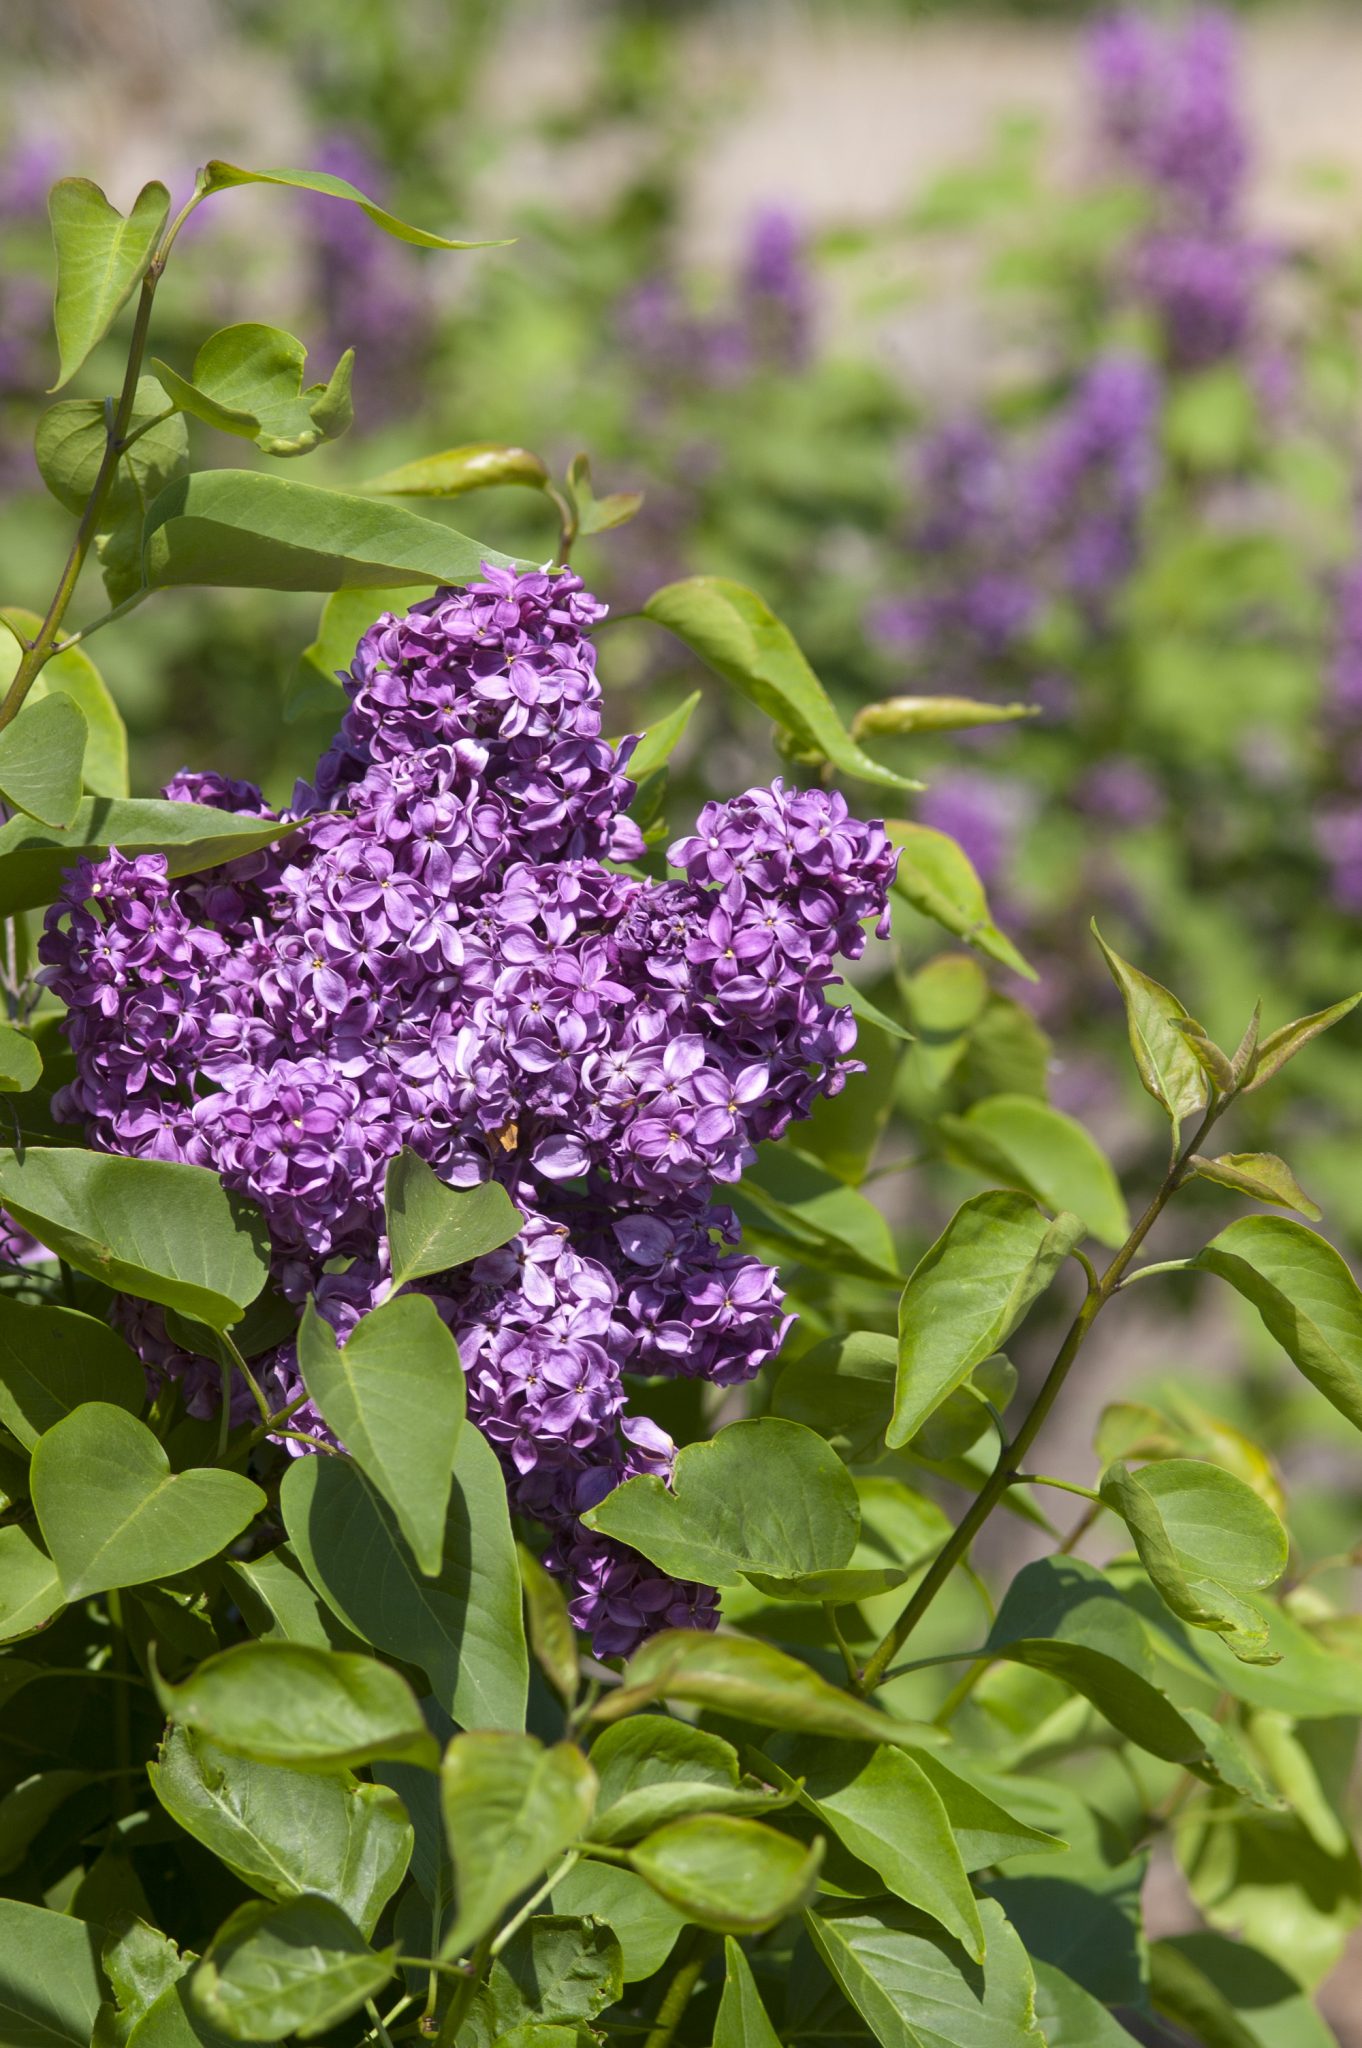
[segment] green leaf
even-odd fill
[[[1148,1856],[1138,1855],[1110,1865],[1095,1852],[1076,1848],[1064,1862],[1037,1872],[1025,1871],[996,1880],[989,1887],[1034,1962],[1039,1956],[1059,1968],[1105,2005],[1139,2007],[1147,2000],[1148,1966],[1142,1919],[1142,1893],[1148,1874]]]
[[[385,1208],[394,1292],[416,1279],[464,1265],[513,1241],[525,1221],[500,1182],[490,1180],[468,1188],[455,1188],[442,1181],[418,1155],[405,1147],[389,1165],[385,1183]]]
[[[476,1430],[465,1427],[459,1438],[440,1569],[434,1577],[424,1577],[403,1540],[392,1511],[347,1458],[304,1458],[293,1461],[281,1488],[281,1505],[290,1537],[311,1582],[343,1624],[377,1648],[423,1669],[443,1707],[463,1726],[522,1729],[529,1679],[519,1578],[503,1480],[494,1454]]]
[[[585,537],[616,528],[632,519],[643,505],[643,492],[612,493],[598,499],[593,491],[590,460],[585,453],[580,453],[572,459],[567,472],[567,491],[575,513],[578,533]]]
[[[1192,1959],[1163,1940],[1151,1945],[1151,1996],[1156,2009],[1169,2019],[1194,2030],[1194,2038],[1205,2048],[1262,2048],[1258,2038],[1235,2012],[1231,1998],[1204,1976]]]
[[[26,1449],[32,1450],[41,1435],[82,1403],[104,1401],[137,1415],[145,1404],[146,1388],[145,1369],[126,1344],[108,1325],[91,1316],[63,1307],[26,1305],[9,1296],[0,1296],[0,1420]]]
[[[34,681],[27,702],[32,706],[57,693],[75,703],[86,723],[82,776],[85,788],[97,797],[126,797],[128,790],[128,742],[123,722],[112,697],[97,668],[81,648],[73,648],[51,657]],[[21,650],[10,635],[0,633],[0,692],[7,690],[17,670]],[[1,615],[28,638],[34,638],[42,623],[37,614],[9,606]]]
[[[126,219],[110,204],[100,188],[85,178],[63,178],[50,191],[49,210],[58,266],[54,318],[61,365],[54,391],[69,381],[107,331],[148,268],[169,214],[169,195],[165,186],[155,181],[143,187]]]
[[[474,442],[414,460],[367,481],[361,488],[370,494],[450,498],[478,489],[516,484],[541,490],[549,483],[549,473],[541,459],[525,448],[489,442]]]
[[[853,719],[852,736],[857,739],[867,736],[905,737],[920,732],[937,732],[969,729],[1035,717],[1041,707],[1022,703],[999,704],[948,695],[936,696],[901,696],[864,704]]]
[[[644,777],[667,764],[686,731],[696,708],[700,705],[702,693],[697,690],[685,698],[675,710],[651,724],[641,737],[629,760],[629,773],[634,782],[641,782]]]
[[[600,1779],[592,1839],[609,1845],[635,1840],[667,1822],[699,1812],[762,1813],[790,1805],[794,1792],[774,1791],[752,1781],[740,1784],[738,1754],[728,1742],[665,1715],[647,1714],[618,1723],[600,1733],[592,1747],[591,1762]]]
[[[1235,1654],[1249,1662],[1276,1662],[1279,1653],[1265,1649],[1267,1632],[1257,1612],[1245,1604],[1243,1592],[1273,1584],[1287,1567],[1288,1535],[1275,1513],[1247,1483],[1212,1463],[1176,1458],[1152,1465],[1136,1476],[1121,1462],[1110,1467],[1101,1480],[1102,1499],[1126,1522],[1148,1575],[1165,1602],[1185,1623],[1221,1634]]]
[[[35,1839],[43,1828],[73,1795],[96,1781],[92,1772],[76,1769],[57,1769],[39,1772],[21,1780],[0,1798],[0,1875],[7,1876],[20,1869]]]
[[[839,990],[829,992],[829,1001],[849,1009],[860,1023],[866,1023],[903,1043],[915,1043],[915,1035],[904,1026],[877,1006],[856,985],[848,983]]]
[[[304,344],[285,330],[250,322],[228,326],[209,337],[199,348],[190,380],[153,357],[152,365],[169,400],[181,410],[228,434],[254,440],[263,452],[279,457],[300,455],[345,432],[354,421],[349,392],[353,350],[343,355],[328,384],[303,388],[307,352]]]
[[[46,1431],[33,1450],[31,1476],[33,1504],[42,1534],[58,1570],[66,1600],[169,1577],[219,1554],[267,1503],[263,1491],[240,1474],[204,1466],[173,1474],[165,1450],[148,1426],[122,1408],[98,1401],[83,1404]]]
[[[771,1413],[818,1431],[833,1444],[840,1456],[853,1463],[873,1457],[892,1414],[898,1355],[896,1339],[873,1332],[856,1332],[844,1338],[829,1337],[779,1368],[771,1396]]]
[[[1189,1766],[1200,1764],[1206,1755],[1206,1738],[1153,1683],[1153,1656],[1141,1622],[1114,1585],[1092,1567],[1072,1558],[1047,1558],[1025,1566],[1012,1581],[988,1637],[987,1652],[1050,1673],[1087,1697],[1119,1732],[1154,1755]]]
[[[1036,975],[1019,951],[993,921],[983,884],[964,850],[946,834],[921,824],[886,820],[886,831],[900,853],[893,888],[920,914],[958,936],[1015,973],[1034,982]]]
[[[789,631],[756,594],[738,583],[719,577],[696,577],[668,585],[651,595],[642,613],[674,634],[708,666],[745,695],[803,746],[818,751],[846,774],[868,782],[909,789],[919,786],[871,759],[851,740],[829,698]]]
[[[521,1928],[493,1962],[485,1985],[481,1988],[459,2033],[459,2048],[508,2048],[519,2041],[526,2048],[550,2048],[536,2030],[559,2025],[585,2028],[599,2013],[619,1999],[622,1989],[621,1948],[611,1929],[595,1917],[536,1915]]]
[[[1249,1077],[1243,1092],[1251,1093],[1274,1077],[1305,1045],[1351,1013],[1362,997],[1360,993],[1278,1029],[1261,1042],[1249,1064]]]
[[[1345,1837],[1340,1853],[1324,1851],[1297,1814],[1248,1812],[1227,1793],[1196,1809],[1177,1839],[1177,1855],[1193,1901],[1205,1922],[1262,1950],[1306,1988],[1317,1987],[1339,1963],[1362,1916],[1362,1866],[1352,1842]],[[1346,1778],[1339,1773],[1333,1791],[1340,1805],[1347,1799]],[[1352,1763],[1356,1731],[1346,1730],[1346,1763]]]
[[[739,1944],[729,1935],[725,1940],[725,1981],[714,2029],[712,2048],[780,2048],[779,2038],[763,2006],[751,1969]]]
[[[0,1092],[23,1093],[33,1088],[41,1078],[43,1070],[42,1057],[32,1039],[27,1033],[7,1024],[0,1024]]]
[[[298,1361],[305,1385],[329,1427],[391,1507],[423,1573],[432,1577],[440,1571],[455,1452],[465,1413],[465,1382],[456,1342],[429,1297],[414,1295],[391,1299],[362,1318],[342,1346],[309,1299],[298,1333]]]
[[[1024,1195],[997,1190],[969,1199],[916,1267],[901,1298],[899,1314],[899,1368],[893,1418],[885,1437],[891,1447],[902,1446],[983,1360],[1000,1349],[1085,1233],[1079,1217],[1063,1213],[1053,1223]]]
[[[564,1741],[546,1749],[533,1736],[480,1731],[454,1737],[441,1765],[441,1797],[447,1841],[456,1879],[456,1918],[442,1941],[441,1953],[450,1957],[464,1954],[496,1923],[513,1900],[536,1883],[565,1850],[587,1833],[596,1799],[596,1773],[574,1744]]]
[[[283,1543],[263,1555],[247,1560],[228,1560],[225,1569],[232,1584],[232,1595],[240,1606],[252,1634],[267,1640],[303,1643],[314,1647],[360,1652],[364,1642],[338,1620],[312,1587],[289,1544]]]
[[[1048,2048],[1133,2048],[1136,2039],[1107,2011],[1106,2007],[1062,1971],[1032,1955],[1030,1961],[1036,1985],[1036,2016]]]
[[[1170,1965],[1174,1957],[1195,1972],[1205,1988],[1217,1991],[1234,2010],[1236,2024],[1246,2028],[1253,2048],[1339,2048],[1335,2037],[1297,1981],[1271,1959],[1246,1944],[1212,1932],[1200,1932],[1163,1939],[1152,1948],[1156,1999],[1171,2018],[1179,2015],[1171,1996],[1175,1983],[1185,1985],[1191,1980],[1181,1971],[1176,1978]],[[1203,2020],[1199,2023],[1208,2048],[1230,2048],[1229,2036],[1223,2042]]]
[[[551,1899],[556,1913],[567,1915],[591,1915],[608,1926],[619,1943],[623,1983],[633,1983],[652,1977],[666,1960],[687,1923],[683,1917],[630,1869],[586,1860],[573,1867],[555,1887]]]
[[[1034,1982],[1024,1949],[995,1902],[984,1901],[980,1909],[987,1940],[987,1961],[976,1965],[926,1917],[905,1906],[808,1912],[804,1920],[817,1950],[846,1997],[866,2021],[883,2048],[1045,2048],[1034,2009]]]
[[[150,588],[196,585],[306,591],[333,591],[348,587],[462,583],[481,576],[483,565],[509,566],[513,560],[442,523],[394,506],[255,471],[217,469],[178,479],[159,494],[148,513],[145,535],[145,575]]]
[[[409,225],[385,210],[344,179],[322,172],[281,169],[250,170],[216,159],[209,162],[200,174],[200,190],[207,195],[234,187],[256,183],[300,189],[356,204],[375,225],[394,238],[421,247],[454,250],[507,246],[504,242],[473,242],[452,240]]]
[[[102,1964],[118,2002],[120,2035],[124,2039],[134,2023],[142,2018],[165,1990],[179,1982],[191,1966],[191,1959],[181,1955],[175,1943],[142,1919],[121,1917],[103,1945]],[[97,2028],[95,2040],[101,2039]]]
[[[308,2040],[336,2025],[387,1983],[395,1966],[396,1948],[375,1952],[339,1907],[321,1898],[306,1898],[280,1905],[254,1901],[238,1908],[215,1936],[189,1983],[190,2000],[208,2022],[237,2040],[274,2041],[293,2031]]]
[[[41,1628],[65,1603],[55,1564],[40,1548],[24,1526],[15,1522],[0,1527],[0,1641],[9,1642]]]
[[[252,1889],[279,1903],[308,1894],[321,1895],[346,1912],[365,1936],[371,1936],[382,1909],[400,1885],[411,1857],[414,1833],[401,1802],[386,1786],[362,1783],[347,1770],[323,1775],[258,1763],[220,1750],[205,1738],[175,1724],[168,1732],[148,1773],[155,1795],[169,1815]]]
[[[1264,1153],[1240,1153],[1208,1158],[1193,1154],[1188,1165],[1195,1176],[1244,1194],[1253,1200],[1295,1209],[1313,1221],[1320,1220],[1321,1210],[1303,1191],[1286,1163],[1276,1155]]]
[[[665,1825],[635,1845],[629,1853],[631,1866],[670,1904],[692,1921],[727,1934],[761,1933],[801,1908],[812,1895],[822,1857],[821,1841],[808,1850],[801,1843],[754,1820],[726,1815],[691,1816]]]
[[[563,1589],[524,1542],[516,1545],[524,1603],[529,1647],[546,1678],[569,1710],[576,1702],[581,1680],[577,1642]]]
[[[295,829],[292,824],[231,814],[205,806],[147,799],[114,800],[99,796],[81,800],[68,830],[59,834],[25,817],[15,817],[0,829],[0,917],[26,909],[45,908],[59,893],[64,873],[84,859],[100,860],[113,845],[127,857],[155,851],[167,855],[167,874],[173,878],[222,864],[271,844]]]
[[[73,697],[59,691],[25,703],[15,721],[0,731],[0,797],[11,807],[55,829],[65,830],[75,818],[80,799],[87,730],[84,717]]]
[[[1015,1856],[1062,1852],[1066,1845],[1055,1837],[1021,1819],[999,1804],[983,1787],[950,1768],[935,1750],[925,1747],[912,1747],[911,1754],[942,1799],[965,1868],[972,1873]]]
[[[224,1190],[216,1175],[207,1169],[176,1162],[115,1157],[76,1149],[30,1147],[22,1154],[0,1150],[0,1203],[58,1255],[110,1288],[178,1310],[220,1331],[239,1321],[267,1278],[268,1240],[263,1219],[253,1204]]]
[[[189,470],[188,432],[183,418],[173,411],[171,399],[155,376],[140,377],[127,426],[126,445],[117,462],[103,500],[95,544],[111,603],[118,603],[142,587],[141,547],[144,518],[152,501],[162,489]],[[56,498],[79,517],[94,488],[106,452],[109,415],[104,400],[61,401],[41,417],[35,435],[35,457],[45,482]],[[91,783],[105,794],[126,795],[126,759],[123,782],[114,787]]]
[[[944,1803],[922,1767],[906,1752],[883,1746],[867,1754],[840,1744],[802,1741],[786,1746],[772,1772],[778,1784],[804,1779],[800,1801],[863,1863],[869,1866],[896,1897],[926,1913],[959,1942],[977,1963],[984,1959],[984,1935],[977,1908]]]
[[[331,1772],[384,1757],[435,1769],[440,1753],[401,1674],[371,1657],[330,1651],[292,1642],[244,1642],[206,1660],[179,1687],[160,1682],[157,1695],[166,1714],[230,1753],[297,1769]]]
[[[1164,1108],[1171,1120],[1174,1151],[1178,1148],[1183,1119],[1199,1113],[1206,1106],[1207,1090],[1204,1073],[1178,1023],[1189,1015],[1176,996],[1116,954],[1102,938],[1094,922],[1092,929],[1125,1004],[1130,1044],[1142,1085]]]
[[[9,1898],[0,1898],[0,2040],[6,2048],[87,2048],[104,1991],[99,1968],[99,1932],[74,1917]]]
[[[841,1460],[812,1430],[769,1416],[731,1423],[711,1441],[693,1443],[679,1451],[670,1483],[645,1474],[628,1480],[582,1517],[588,1527],[636,1549],[670,1575],[716,1586],[737,1586],[748,1570],[781,1578],[839,1568],[852,1556],[861,1519],[854,1485]]]
[[[401,614],[428,592],[409,587],[386,589],[343,589],[330,594],[322,609],[316,637],[300,654],[284,687],[284,717],[286,724],[317,714],[340,715],[345,706],[345,691],[338,677],[349,670],[360,637],[381,617],[390,612]]]
[[[749,1637],[703,1634],[683,1629],[662,1632],[645,1643],[626,1664],[621,1687],[600,1699],[590,1718],[599,1723],[611,1723],[659,1698],[689,1702],[738,1719],[773,1727],[855,1741],[895,1743],[911,1747],[911,1731],[874,1707],[829,1684],[805,1664],[766,1643]]]
[[[937,1124],[952,1150],[985,1176],[1017,1183],[1053,1212],[1068,1211],[1082,1219],[1090,1233],[1111,1249],[1121,1246],[1129,1232],[1130,1219],[1117,1177],[1106,1157],[1080,1122],[1046,1103],[1025,1095],[999,1093],[974,1104],[961,1116],[943,1115]]]
[[[1355,1426],[1362,1430],[1362,1293],[1340,1254],[1320,1236],[1287,1218],[1251,1215],[1233,1223],[1198,1254],[1191,1266],[1219,1274],[1256,1309],[1264,1324],[1306,1378]]]
[[[848,1187],[816,1161],[783,1146],[763,1145],[734,1195],[734,1205],[748,1231],[768,1237],[781,1253],[843,1276],[854,1275],[897,1286],[900,1280],[892,1234],[881,1211],[856,1189]]]

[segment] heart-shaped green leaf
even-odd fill
[[[67,383],[105,334],[148,267],[169,214],[169,194],[165,186],[156,181],[143,187],[126,219],[111,205],[98,185],[84,178],[63,178],[53,188],[48,201],[57,261],[57,283],[54,318],[61,362],[54,390]]]
[[[204,2020],[236,2040],[274,2043],[292,2032],[307,2040],[339,2023],[389,1981],[395,1965],[396,1947],[374,1952],[341,1908],[317,1896],[278,1905],[254,1901],[238,1908],[215,1936],[189,1983],[190,2002]]]
[[[30,1147],[22,1154],[0,1150],[0,1199],[12,1215],[66,1261],[113,1289],[178,1310],[220,1332],[239,1321],[267,1278],[267,1236],[263,1218],[251,1203],[224,1190],[217,1176],[207,1169],[177,1162],[126,1158],[69,1148]]]
[[[263,452],[282,458],[308,453],[323,440],[337,438],[354,422],[349,390],[354,351],[343,354],[328,384],[303,388],[307,350],[302,342],[286,331],[250,321],[227,327],[212,335],[199,347],[191,379],[182,377],[163,362],[152,360],[159,380],[171,403],[223,432],[255,441]]]
[[[420,1157],[405,1147],[388,1166],[385,1184],[385,1207],[394,1291],[414,1280],[468,1263],[507,1244],[519,1234],[525,1220],[499,1181],[488,1181],[469,1188],[455,1188],[442,1181]]]
[[[237,1473],[204,1467],[173,1474],[165,1451],[151,1429],[124,1410],[100,1401],[81,1405],[46,1432],[33,1449],[32,1491],[35,1513],[69,1601],[96,1592],[158,1580],[186,1570],[220,1553],[267,1503],[261,1488]]]
[[[678,1453],[670,1485],[648,1474],[631,1478],[583,1517],[588,1526],[637,1550],[669,1574],[717,1586],[737,1586],[748,1571],[784,1578],[840,1568],[850,1558],[859,1532],[860,1511],[854,1483],[839,1457],[818,1435],[796,1423],[763,1416],[730,1424],[711,1441],[689,1444]]]
[[[500,242],[452,240],[409,225],[376,204],[349,182],[330,173],[284,169],[253,170],[212,159],[200,174],[200,190],[208,194],[247,184],[265,184],[302,190],[356,204],[375,225],[394,238],[420,247],[453,250],[506,246]]]
[[[408,1295],[391,1299],[362,1319],[342,1346],[309,1300],[298,1333],[298,1361],[306,1387],[330,1427],[390,1505],[423,1573],[432,1576],[439,1572],[456,1447],[465,1412],[465,1382],[456,1342],[428,1296]]]
[[[87,730],[85,719],[73,697],[57,692],[25,703],[18,717],[0,732],[0,796],[11,808],[61,831],[72,824],[80,801]]]
[[[1192,1264],[1221,1276],[1257,1310],[1264,1324],[1306,1378],[1355,1426],[1362,1430],[1362,1293],[1343,1258],[1324,1238],[1286,1217],[1248,1216],[1233,1223],[1198,1254]]]
[[[106,683],[84,649],[76,647],[57,654],[48,661],[31,687],[28,702],[32,704],[58,692],[70,698],[84,717],[86,729],[82,776],[85,789],[98,797],[126,797],[128,790],[128,750],[125,726]],[[0,634],[0,690],[8,687],[17,669],[21,651],[10,635]],[[9,606],[2,615],[31,640],[42,624],[37,614]]]
[[[410,1688],[399,1673],[370,1655],[331,1651],[293,1641],[244,1642],[205,1660],[178,1687],[158,1682],[157,1695],[166,1714],[230,1752],[263,1762],[307,1770],[332,1771],[387,1757],[434,1770],[440,1755]]]

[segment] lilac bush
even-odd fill
[[[426,1285],[459,1340],[472,1414],[503,1463],[515,1504],[551,1530],[550,1562],[570,1580],[573,1616],[606,1655],[626,1651],[654,1627],[714,1619],[713,1591],[664,1579],[577,1520],[628,1474],[669,1471],[673,1446],[654,1422],[626,1415],[626,1374],[685,1374],[722,1387],[747,1380],[776,1353],[786,1328],[775,1272],[742,1251],[736,1217],[711,1195],[853,1070],[854,1017],[826,997],[839,958],[860,955],[867,918],[884,930],[895,855],[882,826],[858,823],[837,793],[769,787],[706,808],[669,856],[683,879],[659,882],[624,864],[643,853],[626,768],[635,741],[604,742],[591,629],[605,612],[574,575],[488,569],[484,580],[383,617],[361,640],[345,682],[350,708],[311,785],[300,785],[280,845],[195,879],[170,881],[162,855],[81,862],[49,915],[41,952],[51,988],[66,1003],[78,1077],[55,1104],[101,1150],[210,1166],[268,1218],[278,1290],[298,1309],[310,1294],[342,1340],[389,1288],[382,1197],[387,1163],[408,1146],[454,1187],[501,1179],[526,1219],[516,1243]],[[128,1306],[127,1327],[153,1372],[183,1377],[191,1409],[210,1413],[219,1399],[217,1368],[171,1344],[156,1309]],[[183,774],[167,797],[272,817],[255,788],[212,774]],[[291,1342],[257,1367],[279,1407],[304,1392]],[[324,1429],[305,1403],[294,1426]]]

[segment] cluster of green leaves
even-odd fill
[[[12,613],[19,656],[0,716],[0,909],[11,920],[12,1015],[0,1047],[16,1142],[0,1152],[0,1205],[52,1254],[0,1282],[0,2040],[147,2048],[317,2038],[469,2048],[570,2048],[629,2034],[656,2048],[761,2048],[809,2035],[902,2048],[1114,2048],[1159,2014],[1211,2048],[1328,2042],[1309,1999],[1362,1911],[1362,1878],[1343,1803],[1362,1705],[1362,1642],[1312,1585],[1282,1581],[1292,1559],[1278,1474],[1249,1440],[1191,1402],[1113,1405],[1100,1419],[1092,1486],[1032,1472],[1030,1451],[1099,1315],[1143,1274],[1210,1274],[1247,1305],[1317,1399],[1362,1428],[1362,1292],[1331,1245],[1288,1215],[1242,1215],[1189,1257],[1133,1264],[1147,1235],[1186,1185],[1312,1214],[1289,1166],[1271,1154],[1204,1152],[1213,1125],[1352,1009],[1347,1001],[1224,1051],[1168,990],[1105,946],[1141,1083],[1167,1118],[1171,1160],[1137,1219],[1096,1141],[1045,1099],[1043,1039],[983,965],[1028,971],[961,848],[909,819],[896,822],[895,949],[874,994],[850,990],[871,1071],[753,1166],[734,1196],[753,1244],[778,1260],[803,1320],[778,1369],[717,1432],[696,1387],[639,1389],[683,1443],[671,1480],[632,1478],[590,1510],[588,1524],[666,1570],[722,1589],[720,1632],[665,1631],[623,1663],[591,1656],[540,1556],[514,1525],[496,1457],[466,1418],[458,1347],[417,1283],[510,1242],[521,1219],[499,1187],[452,1190],[406,1153],[385,1186],[393,1289],[340,1346],[310,1304],[298,1323],[271,1288],[263,1220],[202,1168],[89,1153],[51,1123],[50,1096],[65,1068],[57,1015],[28,974],[31,923],[79,851],[162,849],[176,874],[216,866],[288,829],[131,797],[117,780],[117,712],[82,652],[59,637],[82,563],[96,549],[118,611],[169,583],[211,580],[331,593],[297,688],[321,694],[389,593],[463,575],[487,550],[382,498],[530,485],[556,510],[560,550],[629,516],[574,462],[561,488],[519,443],[457,448],[345,494],[250,470],[189,472],[185,416],[291,457],[344,428],[346,373],[304,389],[303,346],[269,328],[228,328],[200,349],[191,375],[142,373],[152,297],[178,227],[157,185],[123,218],[80,180],[54,198],[63,380],[141,289],[121,398],[59,402],[38,430],[48,484],[80,517],[72,569],[46,614]],[[820,775],[911,793],[860,741],[979,723],[970,702],[897,700],[848,728],[787,626],[740,582],[696,576],[665,585],[641,609],[777,727],[781,750]],[[970,1194],[911,1271],[865,1184],[895,1099],[983,1191]],[[173,1382],[154,1393],[114,1325],[117,1295],[159,1306],[172,1336],[254,1397],[250,1422],[192,1416]],[[1171,1843],[1208,1931],[1149,1943],[1139,1909],[1146,1866]],[[270,1408],[252,1365],[288,1337],[333,1447]],[[995,1509],[1013,1515],[1031,1550],[995,1607],[971,1553]],[[422,239],[336,179],[208,166],[191,205],[253,177],[357,203],[387,231]],[[686,701],[639,748],[640,808],[663,827],[668,760],[694,705]],[[1026,1404],[1010,1357],[1057,1309],[1071,1320]],[[1039,1505],[1055,1486],[1085,1502],[1065,1535]],[[924,920],[966,947],[919,961]]]

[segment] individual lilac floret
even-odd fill
[[[277,821],[252,785],[186,770],[166,795],[283,825],[277,843],[208,874],[171,882],[160,855],[81,862],[67,877],[40,944],[48,980],[65,1002],[78,1076],[57,1103],[104,1150],[203,1164],[260,1207],[269,1228],[274,1286],[299,1311],[310,1296],[342,1342],[389,1289],[383,1194],[388,1163],[409,1146],[451,1187],[500,1179],[526,1220],[515,1241],[473,1264],[420,1282],[457,1339],[472,1419],[498,1454],[515,1509],[542,1522],[576,1617],[604,1654],[624,1653],[657,1626],[713,1623],[713,1591],[677,1582],[583,1528],[582,1515],[631,1473],[671,1474],[672,1444],[653,1423],[627,1414],[628,1378],[679,1374],[737,1385],[775,1355],[788,1326],[775,1273],[742,1250],[737,1220],[711,1194],[851,1070],[855,1018],[827,998],[839,957],[861,953],[866,922],[883,929],[895,853],[882,827],[852,820],[840,796],[771,786],[707,810],[671,854],[685,878],[663,883],[605,866],[601,855],[636,850],[622,759],[600,740],[600,696],[587,629],[602,613],[575,577],[489,571],[486,579],[379,622],[357,650],[344,732],[296,812]],[[221,1397],[219,1368],[170,1342],[160,1311],[129,1302],[122,1322],[157,1384],[177,1379],[191,1413],[210,1414]],[[260,1387],[279,1408],[306,1394],[291,1341],[252,1362]],[[305,1399],[292,1416],[292,1454],[329,1435]]]

